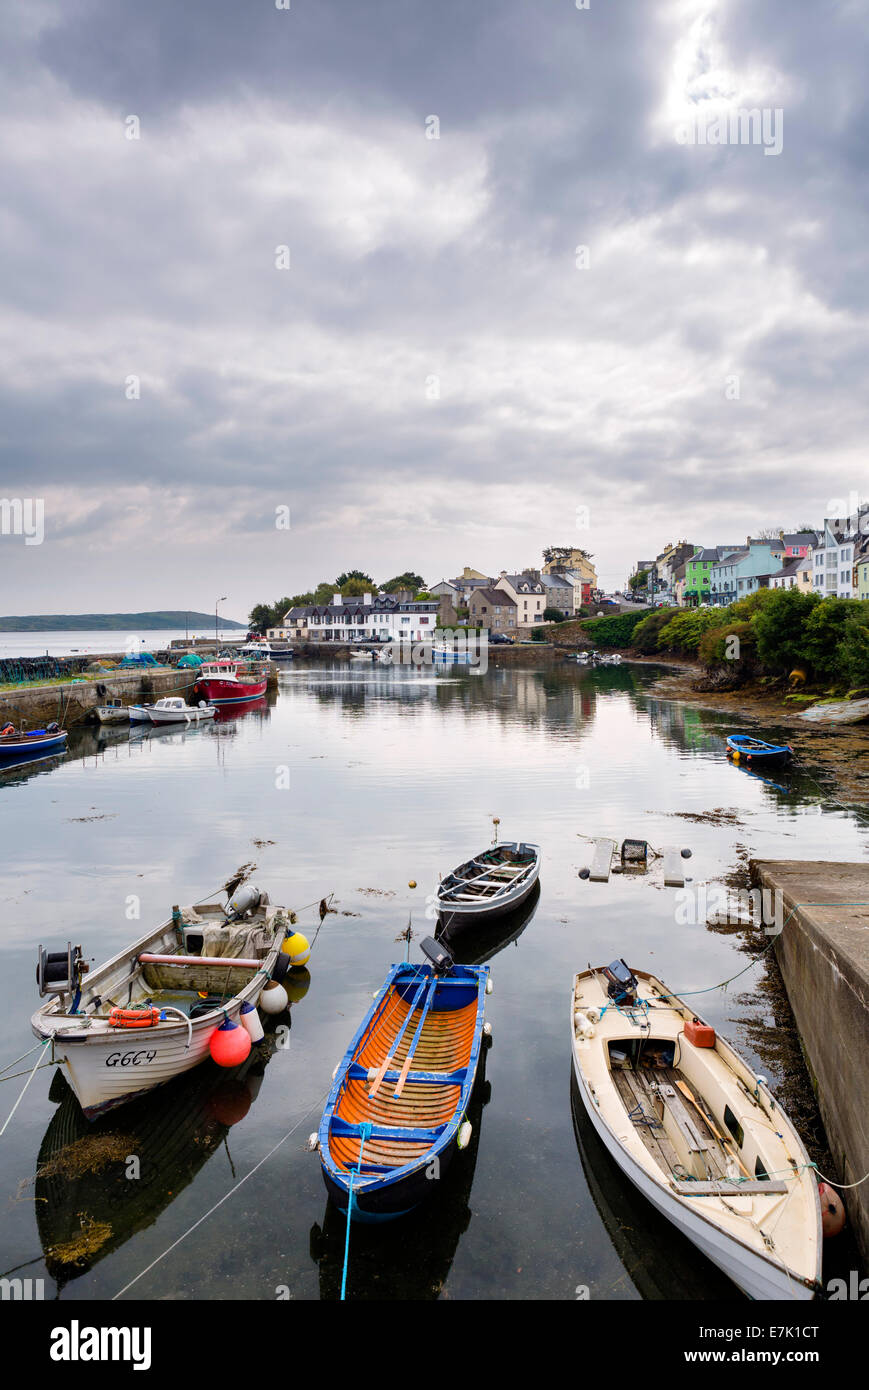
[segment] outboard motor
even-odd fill
[[[263,894],[252,884],[245,884],[238,889],[228,903],[225,910],[227,921],[240,919],[249,912],[255,910],[263,900]]]
[[[446,975],[453,969],[454,960],[451,954],[434,937],[425,937],[420,944],[420,948],[432,965],[436,975]]]
[[[80,989],[82,975],[86,973],[89,967],[82,955],[81,946],[69,943],[65,952],[49,952],[40,944],[38,948],[38,958],[36,978],[40,995],[72,993]]]
[[[619,959],[602,968],[602,973],[608,982],[607,987],[608,996],[614,1004],[631,1006],[636,1004],[636,992],[638,985],[638,981],[623,959]]]

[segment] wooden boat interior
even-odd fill
[[[478,1009],[478,990],[473,980],[433,976],[427,973],[415,979],[395,981],[387,991],[355,1049],[332,1115],[329,1134],[330,1153],[337,1167],[345,1171],[358,1166],[362,1174],[382,1174],[404,1167],[427,1154],[447,1125],[455,1119],[472,1054]],[[371,1133],[360,1150],[363,1122],[372,1125]]]
[[[470,901],[476,898],[485,899],[494,897],[515,885],[530,873],[537,860],[537,851],[529,846],[521,845],[517,847],[502,845],[493,847],[474,859],[470,860],[448,875],[441,884],[440,897],[458,901]]]
[[[178,1009],[187,1014],[207,1012],[248,987],[275,945],[276,919],[283,909],[267,903],[243,921],[226,923],[222,905],[210,903],[183,909],[181,925],[165,924],[85,978],[77,1018],[85,1014],[98,1029],[106,1024],[112,1008],[128,1009],[149,1006]],[[70,995],[58,995],[40,1010],[43,1015],[68,1017]],[[227,965],[215,962],[238,959],[239,964]],[[165,960],[142,960],[147,956],[169,957]]]
[[[754,1156],[753,1170],[746,1165],[739,1148],[745,1141],[744,1131],[734,1113],[726,1105],[720,1129],[705,1098],[681,1068],[673,1065],[677,1044],[672,1040],[635,1038],[609,1042],[610,1067],[615,1086],[629,1118],[650,1155],[678,1189],[687,1184],[695,1192],[698,1184],[738,1181],[740,1194],[756,1191],[787,1193],[787,1183],[770,1180],[759,1153]]]

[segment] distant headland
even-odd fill
[[[215,614],[183,610],[163,610],[148,612],[122,613],[98,613],[67,615],[0,616],[0,631],[15,632],[111,630],[128,631],[137,629],[156,630],[173,630],[189,628],[214,628]],[[221,629],[246,629],[248,625],[221,616],[218,621]]]

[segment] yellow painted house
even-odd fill
[[[592,559],[581,549],[566,547],[551,547],[543,553],[544,559],[543,572],[547,574],[572,571],[593,588],[597,588],[597,574]]]

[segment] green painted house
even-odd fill
[[[710,601],[710,585],[712,566],[723,557],[740,549],[738,545],[725,545],[708,548],[698,547],[692,558],[686,561],[686,568],[684,593],[686,606],[695,607],[702,603]]]

